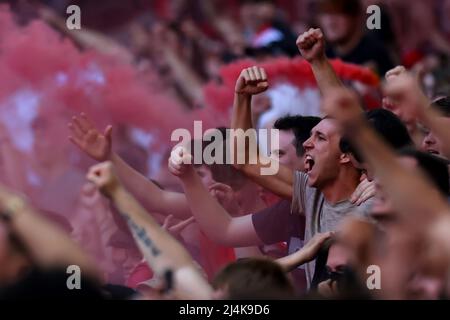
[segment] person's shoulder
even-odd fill
[[[373,206],[374,202],[374,198],[373,197],[365,201],[355,208],[357,212],[361,215],[366,217],[369,216]]]

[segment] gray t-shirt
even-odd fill
[[[304,240],[306,244],[316,234],[336,230],[340,222],[348,215],[352,215],[368,217],[371,209],[372,203],[371,199],[358,206],[354,205],[349,201],[343,201],[336,204],[331,204],[326,201],[322,193],[317,189],[308,186],[308,175],[302,172],[296,172],[294,175],[294,186],[291,210],[292,214],[304,214],[305,218],[305,236]],[[315,261],[306,264],[306,272],[308,287],[310,285],[314,275]]]

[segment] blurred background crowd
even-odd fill
[[[426,93],[431,97],[447,94],[450,88],[450,0],[128,0],[89,1],[85,0],[11,0],[1,1],[0,18],[0,142],[0,180],[8,187],[27,195],[34,207],[64,228],[98,264],[106,282],[135,288],[140,283],[152,278],[151,270],[142,267],[142,257],[131,235],[116,216],[115,210],[85,178],[86,169],[95,162],[69,143],[67,125],[72,116],[85,111],[99,128],[113,123],[114,150],[131,166],[166,190],[181,191],[179,183],[167,170],[167,161],[173,144],[169,134],[176,128],[192,128],[193,119],[204,121],[204,129],[229,125],[235,81],[242,68],[254,64],[263,64],[277,85],[253,100],[254,121],[260,127],[270,127],[281,116],[300,114],[311,116],[319,116],[320,96],[308,67],[300,57],[296,44],[297,36],[313,27],[320,27],[325,34],[327,56],[336,60],[338,73],[367,97],[369,105],[380,98],[380,86],[386,72],[397,65],[402,65],[418,74]],[[229,251],[211,242],[192,221],[178,227],[183,221],[154,213],[160,224],[172,230],[210,277],[229,260]],[[81,30],[67,30],[67,6],[74,4],[81,8]],[[381,8],[381,30],[368,30],[366,7],[376,4]],[[284,249],[273,248],[274,256]],[[299,79],[301,71],[306,75]]]

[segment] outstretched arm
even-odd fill
[[[109,160],[114,163],[118,175],[128,190],[133,194],[141,201],[147,210],[167,215],[172,214],[176,217],[182,219],[188,219],[191,215],[185,196],[180,193],[166,191],[162,190],[154,183],[128,165],[122,158],[112,151],[112,127],[108,126],[101,134],[83,112],[79,117],[73,117],[69,125],[72,135],[69,139],[89,156],[98,161],[105,161]]]
[[[230,139],[234,146],[234,155],[233,162],[235,167],[257,183],[263,186],[278,195],[284,198],[291,198],[293,189],[293,171],[287,167],[280,164],[275,160],[267,157],[258,151],[256,130],[253,129],[251,110],[251,106],[252,96],[264,92],[268,87],[268,82],[266,73],[263,68],[255,67],[251,67],[243,70],[236,83],[234,103],[231,126],[235,135]],[[263,174],[264,170],[268,170],[273,171],[269,174]],[[277,139],[277,135],[271,135],[273,139]],[[245,141],[248,136],[248,143]]]
[[[262,241],[258,237],[254,228],[251,215],[234,218],[230,216],[227,212],[208,192],[202,183],[199,177],[190,163],[192,158],[185,148],[181,147],[176,147],[172,152],[169,162],[169,169],[172,173],[180,178],[191,210],[201,228],[207,235],[211,239],[221,244],[236,247],[242,247],[258,245],[262,245]]]
[[[123,186],[115,173],[112,162],[105,162],[92,167],[89,171],[87,178],[93,183],[107,196],[111,199],[127,223],[144,257],[152,269],[159,277],[168,281],[167,285],[168,289],[173,289],[177,297],[181,299],[210,299],[212,295],[212,290],[210,286],[203,277],[200,271],[186,250],[147,213],[133,197]],[[170,280],[174,280],[174,287],[171,288]]]
[[[27,202],[24,198],[11,192],[0,186],[0,207],[1,215],[6,220],[10,227],[12,232],[22,241],[35,263],[42,268],[49,268],[60,267],[65,269],[71,265],[76,265],[80,267],[82,273],[87,275],[92,279],[101,282],[102,280],[101,276],[95,265],[76,243],[71,240],[69,236],[63,231],[36,212]]]
[[[317,234],[303,247],[298,251],[292,254],[277,260],[277,263],[280,264],[285,272],[289,272],[302,265],[315,259],[320,249],[327,239],[328,239],[334,234],[331,232],[321,234]]]
[[[334,88],[338,88],[344,86],[327,58],[325,52],[325,42],[323,32],[319,29],[312,29],[300,35],[297,41],[297,45],[303,58],[309,62],[311,66],[319,88],[322,94],[324,95]]]

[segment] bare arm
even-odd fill
[[[231,126],[234,130],[235,136],[231,138],[234,145],[234,157],[233,162],[235,167],[240,170],[255,182],[263,186],[278,195],[284,198],[291,198],[293,190],[293,171],[287,167],[279,164],[276,160],[266,157],[258,151],[255,130],[248,130],[253,128],[251,113],[251,104],[252,96],[260,93],[264,91],[268,88],[267,76],[264,69],[256,67],[244,69],[237,81],[232,118],[232,122]],[[263,175],[262,170],[270,168],[277,168],[273,174]],[[246,133],[249,138],[249,143],[245,142]]]
[[[72,135],[69,139],[89,156],[98,161],[103,161],[110,160],[114,163],[117,172],[127,189],[141,201],[147,210],[156,212],[167,215],[172,214],[176,217],[182,219],[188,219],[191,215],[185,196],[180,193],[170,192],[162,190],[156,185],[144,176],[131,167],[116,154],[112,150],[112,127],[108,126],[103,133],[100,133],[84,113],[77,117],[73,117],[69,125]]]
[[[434,133],[442,142],[444,148],[445,156],[450,159],[450,128],[439,112],[429,107],[431,103],[421,89],[417,81],[413,76],[404,72],[389,82],[385,89],[386,95],[391,99],[393,99],[400,108],[410,113],[416,117]]]
[[[8,191],[0,186],[0,206],[2,212],[6,212],[11,229],[21,240],[27,249],[35,263],[42,268],[49,268],[60,267],[65,269],[71,265],[75,265],[79,266],[83,274],[89,275],[91,279],[101,282],[101,276],[95,265],[76,243],[74,243],[66,233],[34,211],[23,198]]]
[[[104,54],[115,57],[127,63],[133,62],[134,58],[130,51],[115,41],[104,35],[96,31],[87,29],[84,27],[80,30],[70,30],[67,28],[66,21],[61,17],[52,9],[48,7],[40,6],[39,11],[42,19],[72,39],[76,43],[83,48],[88,49],[93,49]]]
[[[321,234],[317,234],[303,247],[298,251],[292,254],[277,260],[277,263],[280,264],[285,272],[289,272],[302,265],[315,259],[316,256],[322,246],[326,240],[330,238],[334,234],[331,232]]]
[[[242,247],[258,245],[262,245],[262,241],[258,237],[254,228],[251,215],[234,218],[230,216],[222,206],[210,195],[192,166],[188,164],[183,164],[183,161],[191,157],[183,147],[176,147],[172,153],[169,163],[169,168],[172,173],[181,179],[190,208],[201,228],[207,235],[211,239],[221,244],[236,247]]]
[[[105,162],[97,165],[91,168],[88,174],[88,179],[99,187],[106,196],[110,197],[127,222],[130,229],[140,249],[146,260],[154,272],[161,278],[166,278],[168,273],[173,275],[175,281],[174,288],[176,296],[181,299],[210,299],[212,294],[212,290],[210,286],[201,274],[197,266],[182,245],[177,241],[157,223],[121,184],[119,178],[116,177],[112,162]]]
[[[308,61],[310,64],[320,90],[323,95],[327,94],[330,90],[344,86],[331,65],[325,54],[325,42],[323,32],[319,29],[312,29],[300,35],[297,41],[297,45],[304,59]]]

